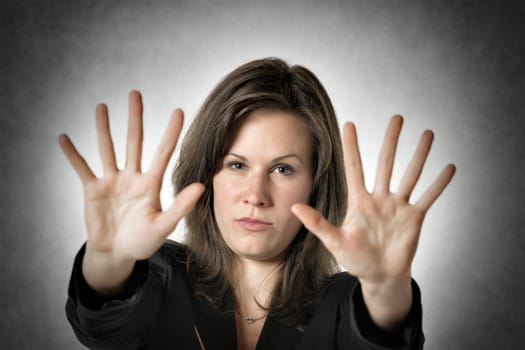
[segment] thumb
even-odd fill
[[[337,227],[333,225],[327,220],[315,209],[305,204],[299,203],[293,205],[291,209],[292,213],[302,222],[307,229],[320,239],[327,249],[333,253],[339,246],[339,231]]]
[[[205,186],[201,183],[192,183],[179,192],[171,206],[157,218],[157,223],[161,232],[166,232],[167,237],[175,228],[180,220],[191,211],[205,190]]]

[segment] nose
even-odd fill
[[[268,187],[267,178],[266,174],[260,173],[253,173],[247,180],[245,192],[243,198],[243,203],[249,205],[260,207],[266,207],[271,205],[271,198],[268,191]]]

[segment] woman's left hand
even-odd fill
[[[348,209],[341,227],[336,227],[330,223],[316,210],[304,204],[296,204],[291,208],[294,213],[312,233],[316,235],[333,255],[341,266],[359,279],[365,303],[373,320],[382,328],[392,329],[405,319],[412,303],[411,285],[411,266],[417,247],[423,221],[426,213],[451,180],[455,171],[455,166],[451,164],[444,168],[435,181],[413,205],[408,201],[419,178],[431,147],[433,133],[428,130],[423,133],[416,151],[403,177],[397,192],[390,192],[390,183],[397,144],[403,121],[402,116],[394,116],[390,122],[380,154],[373,193],[369,193],[366,189],[355,127],[351,122],[344,125],[344,160],[348,191]]]

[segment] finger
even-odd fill
[[[162,177],[164,173],[175,148],[179,136],[182,129],[184,117],[182,110],[178,109],[173,112],[167,128],[162,138],[154,157],[149,171],[153,176]]]
[[[420,140],[415,153],[410,162],[401,181],[397,194],[408,201],[409,198],[421,174],[432,144],[433,138],[433,132],[427,129],[423,134]]]
[[[441,194],[450,182],[453,177],[455,173],[456,169],[455,165],[451,164],[445,167],[438,177],[434,182],[425,192],[420,199],[416,202],[415,206],[418,207],[426,212],[432,205],[435,201]]]
[[[172,204],[165,212],[158,217],[156,224],[160,232],[165,232],[166,237],[173,231],[180,220],[192,210],[204,191],[205,188],[203,184],[199,183],[192,183],[177,194],[174,202]]]
[[[103,164],[103,169],[105,174],[113,173],[117,171],[117,167],[116,162],[113,144],[109,126],[109,122],[107,106],[103,104],[99,104],[96,109],[96,123],[98,138],[98,144],[100,156]]]
[[[67,135],[63,134],[59,136],[59,143],[62,150],[65,155],[73,168],[80,178],[82,183],[85,184],[90,181],[96,178],[95,176],[82,156],[78,152],[71,141]]]
[[[364,177],[362,167],[355,126],[353,123],[345,123],[344,128],[344,158],[346,179],[348,188],[348,194],[358,194],[365,191]]]
[[[374,193],[388,193],[390,190],[390,184],[395,156],[399,137],[403,122],[403,118],[399,115],[392,117],[386,132],[384,141],[380,152],[374,188]]]
[[[132,171],[141,172],[142,143],[143,141],[143,107],[141,95],[138,91],[131,91],[129,95],[129,115],[128,128],[127,145],[126,168]]]
[[[294,204],[291,209],[292,213],[303,223],[306,228],[320,239],[327,249],[333,253],[337,250],[340,245],[339,234],[338,228],[334,226],[327,220],[315,209],[305,204]]]

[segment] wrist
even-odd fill
[[[117,257],[110,253],[100,252],[90,249],[89,241],[86,246],[86,250],[82,262],[82,273],[88,285],[98,293],[102,295],[113,295],[119,293],[124,286],[132,272],[135,264],[135,260],[121,257]]]
[[[411,277],[390,279],[377,282],[361,281],[361,290],[365,304],[373,321],[381,328],[388,330],[392,330],[401,325],[408,315],[411,308],[413,298],[412,294]]]
[[[411,288],[411,279],[412,281],[410,274],[405,276],[400,276],[395,278],[373,279],[375,280],[365,279],[359,279],[363,293],[365,293],[371,297],[384,298],[388,298],[399,293],[403,293],[407,289]]]

